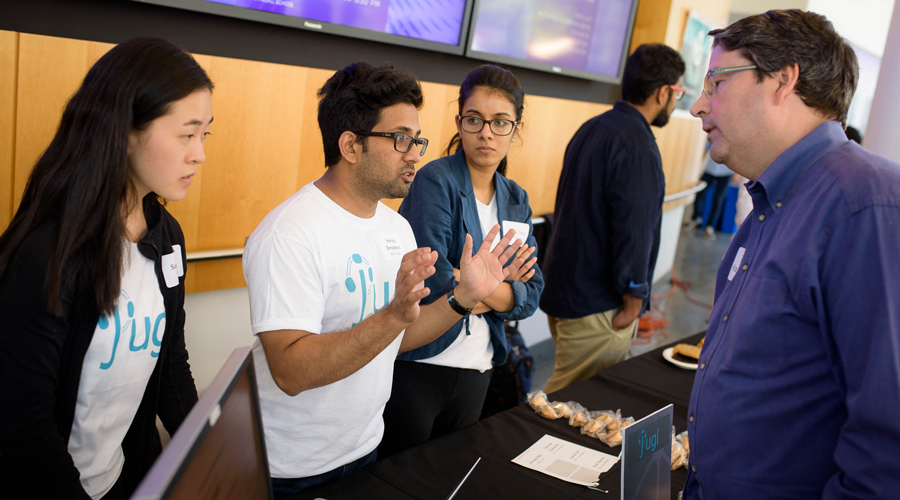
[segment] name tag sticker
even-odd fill
[[[403,255],[403,251],[400,239],[397,235],[392,234],[390,235],[384,235],[379,237],[379,248],[383,257],[387,260],[397,260],[401,259]]]
[[[504,235],[511,229],[517,231],[511,243],[517,239],[520,240],[520,245],[525,244],[529,235],[529,225],[525,223],[506,220],[502,222],[502,229],[501,233]]]
[[[728,281],[732,281],[740,267],[741,266],[743,257],[745,253],[745,247],[740,247],[736,254],[728,276]]]
[[[173,288],[179,284],[179,277],[184,276],[184,264],[182,258],[182,254],[180,245],[172,245],[173,252],[162,256],[161,265],[167,288]]]

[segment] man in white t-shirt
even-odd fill
[[[421,138],[417,110],[424,100],[414,75],[359,62],[336,72],[319,91],[318,121],[322,133],[327,169],[320,179],[304,187],[272,211],[251,235],[244,253],[244,274],[249,287],[253,333],[260,339],[253,348],[269,461],[276,499],[315,485],[335,480],[374,460],[383,432],[382,412],[391,392],[393,362],[396,355],[428,343],[471,311],[471,307],[495,291],[508,273],[503,266],[518,245],[508,246],[515,232],[511,230],[491,252],[490,245],[500,228],[495,226],[475,256],[468,237],[459,285],[444,299],[420,308],[419,301],[430,293],[422,284],[433,272],[437,255],[428,248],[416,248],[415,238],[406,220],[378,200],[405,197],[428,141]]]

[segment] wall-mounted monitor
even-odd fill
[[[130,500],[271,500],[272,493],[251,347],[237,348],[192,409],[132,496]]]
[[[638,0],[476,0],[474,5],[466,55],[477,59],[617,84],[621,82],[624,63],[628,53]]]
[[[141,2],[161,5],[321,32],[460,55],[464,52],[472,0],[134,0]]]

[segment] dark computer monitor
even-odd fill
[[[271,500],[272,494],[253,361],[250,347],[242,347],[235,350],[189,414],[132,496],[131,500],[210,500],[214,499]]]

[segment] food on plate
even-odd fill
[[[673,351],[674,354],[679,354],[686,357],[696,360],[700,357],[701,348],[695,345],[681,343],[674,346]]]

